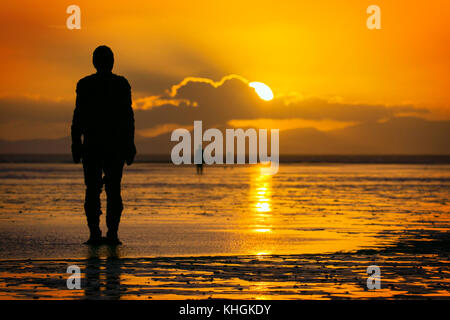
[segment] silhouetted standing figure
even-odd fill
[[[71,130],[72,138],[72,156],[75,163],[83,162],[84,175],[86,188],[85,203],[85,211],[90,232],[90,237],[86,244],[95,244],[100,242],[102,238],[99,223],[101,212],[100,195],[104,184],[107,197],[106,224],[108,229],[106,238],[110,244],[120,244],[118,236],[118,228],[123,207],[121,195],[121,181],[123,168],[125,161],[129,166],[133,163],[136,152],[134,141],[134,116],[132,107],[131,88],[127,80],[123,77],[112,73],[114,58],[113,53],[108,46],[98,46],[93,53],[93,63],[97,72],[82,79],[78,82],[76,91],[77,95]]]
[[[203,166],[204,162],[203,155],[203,149],[201,145],[199,145],[196,151],[198,157],[201,158],[201,163],[197,164],[196,165],[197,170],[197,174],[202,175],[203,173]]]

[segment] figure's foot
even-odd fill
[[[104,238],[100,236],[90,236],[90,238],[83,244],[90,245],[100,245],[104,243]]]
[[[117,232],[114,232],[114,230],[109,230],[106,236],[107,244],[112,245],[119,245],[123,243],[119,240]]]
[[[108,245],[113,245],[113,246],[117,245],[121,245],[122,243],[117,236],[113,237],[107,237],[106,240]]]

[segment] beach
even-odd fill
[[[58,298],[81,299],[204,299],[209,298],[256,299],[427,298],[446,298],[450,297],[449,217],[450,164],[282,164],[278,174],[270,175],[262,166],[206,166],[203,175],[196,175],[194,167],[152,163],[138,163],[125,169],[122,187],[125,208],[120,227],[120,237],[124,245],[117,247],[89,247],[81,244],[89,237],[83,210],[84,190],[82,168],[74,164],[36,163],[1,163],[0,171],[0,297],[14,299],[49,299]],[[67,268],[75,264],[82,269],[82,289],[70,290],[66,288]],[[367,267],[371,265],[379,266],[381,273],[381,289],[367,290]]]

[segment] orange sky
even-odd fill
[[[115,72],[127,76],[132,86],[135,99],[159,94],[188,76],[199,76],[219,80],[230,73],[240,75],[251,81],[260,81],[270,85],[276,96],[295,93],[302,97],[311,97],[353,103],[392,105],[412,105],[433,111],[425,116],[429,119],[450,120],[450,72],[450,2],[442,1],[167,1],[75,1],[81,9],[81,30],[68,30],[65,26],[67,6],[74,2],[42,0],[43,1],[3,1],[0,7],[0,53],[2,73],[0,80],[0,97],[65,101],[73,102],[75,85],[78,79],[94,71],[91,62],[92,51],[98,44],[107,44],[114,50],[116,59]],[[368,30],[366,26],[366,7],[372,3],[381,7],[381,30]],[[7,124],[0,131],[0,138],[15,138],[5,136]],[[63,128],[62,128],[53,135],[60,136]]]

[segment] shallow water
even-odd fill
[[[421,237],[417,230],[434,230],[438,232],[448,232],[450,225],[449,205],[450,183],[450,165],[328,164],[283,164],[276,176],[267,175],[260,166],[206,167],[203,176],[197,176],[194,167],[141,163],[126,168],[123,180],[123,196],[125,207],[119,234],[124,244],[120,249],[122,257],[225,255],[299,254],[345,252],[366,248],[376,248],[394,244],[404,238]],[[85,258],[89,256],[87,248],[80,245],[88,236],[83,209],[84,186],[81,166],[69,164],[0,164],[0,259],[73,258]]]

